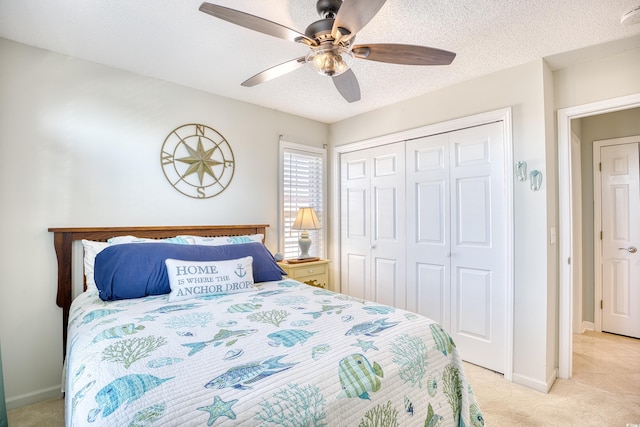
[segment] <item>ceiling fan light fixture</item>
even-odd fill
[[[353,63],[354,57],[351,50],[339,45],[331,45],[329,46],[320,46],[312,48],[308,55],[306,57],[306,61],[317,73],[331,77],[339,75],[343,73],[349,69]]]
[[[361,100],[360,88],[354,72],[350,69],[354,59],[362,59],[378,62],[409,65],[449,65],[455,57],[455,53],[424,46],[388,43],[377,43],[365,45],[353,45],[357,33],[368,24],[385,4],[387,0],[317,0],[316,8],[322,19],[312,22],[303,33],[266,19],[237,10],[206,2],[202,3],[199,10],[212,16],[247,29],[307,46],[311,50],[308,54],[266,69],[241,83],[245,87],[252,87],[288,73],[308,63],[317,73],[331,77],[333,84],[345,100],[351,103]],[[623,18],[624,23],[635,22],[633,10],[631,19]]]
[[[640,23],[640,5],[634,8],[629,10],[624,14],[623,15],[621,19],[621,24],[626,25],[632,25]]]

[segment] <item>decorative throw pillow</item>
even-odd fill
[[[261,243],[263,242],[264,236],[263,234],[255,234],[251,235],[227,236],[217,237],[213,237],[193,236],[189,235],[185,236],[177,236],[177,237],[191,240],[194,244],[198,245],[215,246],[235,244],[240,244],[256,242]]]
[[[231,260],[251,256],[253,260],[252,266],[254,283],[281,280],[285,273],[278,265],[271,254],[262,243],[253,243],[218,246],[190,245],[181,245],[162,243],[135,243],[111,245],[96,255],[94,272],[96,285],[103,301],[145,297],[149,295],[158,295],[170,293],[171,289],[168,278],[165,260],[169,258],[192,261],[218,261]]]
[[[253,257],[249,256],[243,258],[221,261],[191,261],[172,259],[165,259],[170,287],[169,301],[172,302],[202,296],[211,296],[246,292],[254,290],[254,285],[252,265]]]

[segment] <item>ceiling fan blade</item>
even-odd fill
[[[344,0],[337,13],[332,30],[332,35],[336,41],[335,43],[348,40],[354,36],[359,31],[373,18],[384,4],[387,0]]]
[[[411,65],[450,65],[456,55],[455,53],[439,49],[422,46],[399,44],[370,44],[353,46],[352,51],[355,57],[374,61],[398,64]]]
[[[361,100],[360,88],[357,79],[351,68],[345,72],[337,76],[332,77],[333,82],[335,86],[342,96],[350,103]]]
[[[303,34],[284,26],[268,20],[247,13],[205,2],[200,5],[199,10],[210,15],[234,24],[275,37],[296,42],[302,42],[310,46],[316,46],[317,42]]]
[[[241,85],[247,87],[251,87],[265,82],[274,79],[297,69],[306,63],[306,57],[301,57],[275,66],[263,71],[244,81]]]

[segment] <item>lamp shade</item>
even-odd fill
[[[340,75],[350,68],[354,59],[353,53],[348,49],[342,46],[332,44],[328,47],[324,46],[313,47],[306,57],[306,63],[310,65],[314,70],[320,74],[332,77]]]
[[[315,230],[321,228],[317,215],[313,207],[303,207],[298,210],[296,218],[291,228],[298,230]]]
[[[300,252],[299,260],[312,259],[308,253],[311,245],[311,241],[307,230],[312,230],[321,229],[320,224],[314,208],[310,207],[303,207],[298,210],[296,218],[291,228],[298,230],[303,230],[298,241]]]

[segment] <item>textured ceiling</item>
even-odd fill
[[[640,46],[640,24],[624,26],[619,23],[623,13],[640,5],[640,0],[459,0],[437,1],[415,0],[389,0],[365,28],[358,33],[356,43],[403,43],[429,46],[456,52],[458,56],[450,66],[431,67],[396,65],[356,59],[352,68],[360,83],[362,100],[349,104],[341,97],[328,77],[315,74],[309,67],[302,67],[286,75],[251,88],[239,86],[242,81],[267,68],[306,54],[307,47],[262,34],[222,21],[198,11],[202,0],[0,0],[0,37],[244,101],[328,123],[334,122],[486,74],[542,58],[548,58],[553,68]],[[303,32],[310,23],[318,19],[314,0],[209,0],[215,3],[259,16]]]

